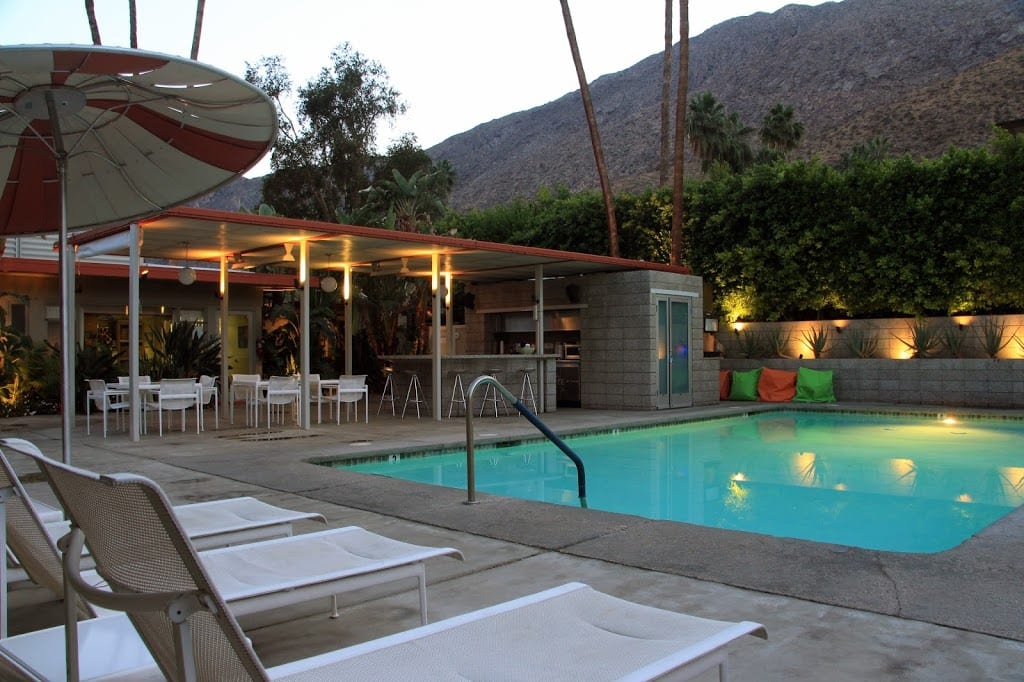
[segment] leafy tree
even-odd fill
[[[887,137],[877,136],[865,142],[859,143],[842,155],[839,164],[840,170],[848,170],[858,164],[865,164],[880,163],[891,155],[892,143]]]
[[[263,57],[255,65],[247,64],[245,79],[261,88],[278,104],[279,136],[271,158],[272,172],[265,182],[263,192],[264,200],[286,216],[332,221],[340,212],[352,212],[361,202],[360,191],[368,186],[375,161],[374,149],[378,123],[404,113],[405,105],[399,101],[399,93],[389,85],[386,71],[379,63],[367,59],[345,42],[332,51],[330,67],[322,69],[319,75],[298,91],[297,120],[293,122],[286,111],[292,88],[290,79],[280,57]]]

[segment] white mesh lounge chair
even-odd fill
[[[462,560],[462,553],[451,547],[428,547],[396,541],[356,527],[346,527],[205,551],[199,556],[237,617],[324,598],[331,598],[331,617],[337,617],[337,594],[411,577],[417,580],[422,623],[427,623],[425,560],[448,555]],[[59,555],[54,544],[29,505],[15,501],[7,511],[7,543],[31,580],[63,597],[65,588]],[[98,614],[87,603],[78,603],[79,612],[87,618]],[[0,473],[11,470],[0,452]],[[103,582],[93,573],[87,571],[89,580],[96,584]],[[49,461],[45,457],[29,454],[39,462]],[[187,536],[187,532],[175,514],[175,521]],[[147,540],[141,536],[133,541],[142,544]],[[0,489],[7,487],[7,481],[0,480]]]
[[[722,676],[730,643],[747,634],[765,635],[763,626],[753,622],[731,623],[697,618],[617,599],[575,583],[373,641],[265,670],[253,651],[203,561],[187,539],[165,495],[152,481],[136,476],[99,476],[43,458],[41,465],[75,523],[65,555],[65,570],[74,588],[103,607],[126,611],[162,672],[168,679],[223,680],[231,679],[344,680],[415,679],[653,679],[669,674],[688,677],[717,666]],[[87,537],[101,573],[114,591],[98,591],[83,580],[76,564]],[[76,680],[79,656],[77,626],[72,617],[65,629],[69,680]]]
[[[320,513],[299,511],[275,506],[252,497],[245,496],[177,505],[175,511],[186,532],[198,550],[248,543],[292,535],[294,522],[310,520],[326,523],[326,518]],[[24,499],[29,499],[38,517],[54,540],[66,534],[68,526],[61,511],[29,496],[23,491]],[[0,438],[0,457],[4,454],[2,448],[31,457],[45,456],[33,442],[19,438]],[[0,475],[6,475],[9,481],[16,481],[15,471],[5,461],[0,464],[7,471],[0,471]]]

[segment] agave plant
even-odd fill
[[[927,358],[932,356],[941,345],[942,338],[938,329],[930,324],[926,318],[917,318],[908,325],[909,339],[904,339],[897,336],[896,338],[911,350],[913,358]]]
[[[870,323],[863,326],[851,327],[845,330],[844,341],[852,354],[858,358],[864,359],[873,357],[877,353],[879,342],[875,329]]]
[[[768,357],[782,358],[789,357],[786,353],[790,340],[790,333],[777,328],[773,328],[763,333],[762,338],[762,344]]]
[[[824,356],[830,346],[829,332],[823,324],[817,327],[812,326],[809,330],[802,332],[803,343],[807,346],[815,359],[818,359]]]
[[[1016,334],[1012,334],[1009,338],[1006,338],[1006,326],[1004,322],[991,318],[985,318],[978,333],[978,338],[983,351],[987,357],[994,359],[998,357],[999,352],[1003,350],[1008,344],[1016,338]]]

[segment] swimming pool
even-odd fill
[[[589,508],[702,525],[888,551],[938,552],[955,546],[1024,503],[1024,422],[1013,420],[944,420],[934,417],[793,411],[767,413],[576,437],[566,440],[585,462]],[[567,505],[578,505],[576,469],[563,453],[545,440],[476,449],[476,488],[480,492]],[[466,489],[465,451],[442,453],[393,455],[335,464],[338,468]]]

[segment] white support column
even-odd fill
[[[221,258],[220,265],[220,280],[219,284],[220,306],[219,336],[221,341],[220,376],[220,388],[219,405],[228,406],[229,394],[229,367],[228,348],[229,324],[229,268],[228,257],[225,253]]]
[[[349,375],[353,374],[353,352],[352,347],[353,333],[353,304],[352,297],[351,266],[345,263],[343,272],[342,293],[343,299],[345,303],[344,316],[344,322],[345,330],[344,334],[345,354],[345,374]]]
[[[451,272],[447,271],[444,276],[444,297],[448,343],[447,344],[447,355],[456,355],[456,348],[455,325],[453,311],[453,276]]]
[[[440,333],[441,313],[443,302],[440,279],[439,264],[439,255],[435,253],[431,258],[431,283],[433,298],[431,340],[432,362],[432,384],[433,412],[435,421],[441,421],[441,399],[442,394],[441,377],[441,352]]]
[[[535,290],[534,294],[535,302],[535,356],[540,356],[544,350],[544,272],[543,265],[535,265]],[[546,362],[538,357],[536,364],[537,376],[536,387],[537,393],[535,397],[537,410],[542,414],[545,410],[545,366]]]
[[[300,251],[298,277],[302,292],[301,307],[300,358],[300,397],[299,404],[300,428],[308,430],[311,426],[308,396],[309,391],[308,384],[310,369],[310,291],[308,254],[309,256],[309,246],[307,241],[303,240],[300,244]]]

